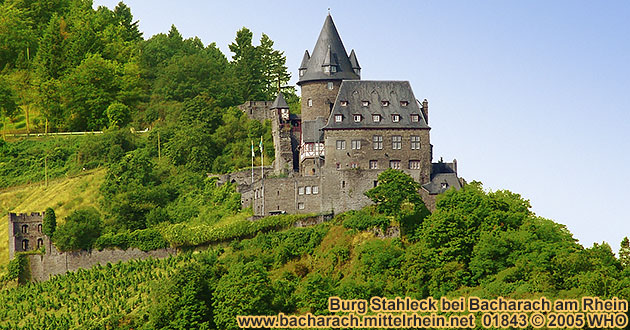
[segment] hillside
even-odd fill
[[[345,299],[368,299],[373,296],[448,297],[464,296],[533,298],[543,296],[553,299],[588,296],[630,298],[630,267],[627,248],[619,253],[627,257],[617,258],[606,244],[585,248],[579,245],[564,227],[530,213],[528,202],[508,191],[484,192],[478,183],[471,183],[459,191],[450,190],[439,200],[436,211],[419,223],[404,225],[403,237],[379,238],[374,234],[374,226],[382,227],[384,218],[372,207],[339,215],[329,222],[310,227],[258,233],[255,237],[214,244],[209,248],[198,248],[164,260],[149,260],[103,266],[56,277],[48,281],[0,291],[0,304],[13,307],[0,310],[0,326],[12,329],[67,329],[78,328],[145,329],[186,327],[216,329],[236,329],[235,315],[273,315],[281,312],[291,314],[306,313],[327,314],[327,297],[339,296]]]
[[[79,208],[90,206],[99,209],[99,188],[104,179],[105,169],[95,169],[78,176],[69,178],[59,178],[50,181],[47,188],[42,182],[10,188],[0,189],[0,211],[3,215],[0,219],[0,237],[8,237],[7,213],[42,212],[48,207],[53,207],[58,217],[62,221],[64,217]],[[4,266],[8,261],[8,240],[3,238],[0,242],[0,266]]]

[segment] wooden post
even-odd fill
[[[29,116],[29,112],[28,110],[29,106],[28,105],[24,105],[26,121],[26,128],[27,136],[30,136]]]
[[[45,186],[47,189],[48,185],[48,181],[47,166],[47,153],[45,156]]]
[[[161,158],[161,154],[160,137],[160,133],[158,129],[157,141],[158,145],[158,159],[160,162]]]
[[[46,117],[45,122],[45,134],[47,137],[48,133],[48,120]]]

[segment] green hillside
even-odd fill
[[[185,253],[164,260],[149,260],[104,266],[56,277],[52,280],[1,291],[0,299],[3,306],[13,306],[0,311],[0,326],[12,329],[71,329],[75,328],[144,329],[187,327],[217,329],[236,329],[235,315],[273,315],[281,312],[289,314],[305,313],[326,314],[328,296],[339,296],[345,299],[368,299],[373,296],[454,297],[462,296],[531,298],[544,296],[550,299],[589,296],[630,298],[630,268],[626,260],[617,260],[608,245],[597,245],[586,249],[577,244],[564,227],[531,214],[527,202],[508,192],[485,193],[473,184],[459,192],[451,191],[438,203],[438,209],[409,235],[402,238],[377,238],[371,230],[363,231],[355,229],[373,221],[376,212],[372,209],[342,214],[329,222],[315,226],[259,234],[253,238],[216,245],[211,249]]]
[[[70,178],[62,178],[51,180],[47,188],[43,182],[0,190],[0,212],[4,215],[0,220],[0,237],[8,238],[8,219],[6,215],[8,212],[19,213],[42,212],[48,207],[53,207],[60,220],[77,209],[89,206],[99,208],[99,188],[104,178],[105,171],[101,169],[88,171],[82,175]],[[0,244],[0,268],[8,263],[8,239],[1,239]]]

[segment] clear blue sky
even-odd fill
[[[630,236],[630,173],[630,1],[399,1],[395,2],[345,1],[233,1],[126,1],[146,38],[168,31],[173,23],[184,37],[199,36],[205,45],[213,41],[230,57],[227,45],[233,41],[236,31],[244,26],[252,30],[258,40],[265,32],[286,55],[289,68],[295,78],[305,48],[311,52],[329,8],[348,52],[355,48],[364,79],[409,80],[418,99],[429,99],[434,159],[459,160],[459,174],[469,181],[482,181],[487,189],[508,189],[529,199],[536,214],[566,225],[584,247],[606,240],[617,253],[622,236]],[[115,8],[116,0],[95,0],[93,4]]]

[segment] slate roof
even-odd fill
[[[304,55],[300,70],[306,69],[305,73],[299,77],[298,84],[309,81],[326,80],[360,79],[360,76],[354,72],[352,64],[345,49],[331,16],[329,14],[326,18],[318,39],[313,50],[312,55],[309,56],[308,50]],[[332,65],[336,66],[336,72],[332,72],[328,73],[324,72],[323,65]]]
[[[432,176],[432,180],[428,183],[421,186],[430,194],[440,194],[453,187],[456,189],[460,189],[462,187],[458,177],[455,173],[439,173]]]
[[[364,128],[377,129],[399,129],[420,128],[429,129],[420,107],[415,97],[408,81],[381,81],[343,80],[330,116],[324,129],[360,129]],[[374,122],[372,117],[375,113],[381,116],[380,122]],[[393,122],[391,117],[395,114],[399,115],[399,122]],[[342,115],[342,122],[335,122],[335,115]],[[354,119],[354,114],[361,115],[361,120],[356,123]],[[412,114],[418,116],[418,122],[412,122]],[[382,101],[388,101],[389,105],[383,106]],[[368,106],[363,106],[364,101],[370,102]],[[401,101],[407,102],[406,106],[401,105]],[[344,107],[341,102],[348,102]]]
[[[280,92],[279,92],[276,98],[273,102],[270,108],[271,109],[288,109],[289,107],[282,93]]]
[[[354,49],[352,49],[350,54],[349,59],[351,63],[353,69],[361,69],[361,68],[358,62]]]
[[[302,121],[302,136],[305,143],[322,142],[324,141],[324,134],[322,128],[326,123],[326,119],[322,117],[318,117],[314,120],[310,121]]]
[[[457,177],[455,161],[452,163],[447,163],[441,161],[437,163],[432,163],[431,181],[428,183],[421,186],[430,194],[440,194],[453,187],[456,189],[460,189],[462,186],[460,181],[458,177]]]

